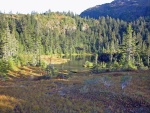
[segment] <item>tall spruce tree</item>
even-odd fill
[[[136,50],[135,43],[135,37],[133,37],[133,31],[131,25],[129,24],[127,28],[127,30],[125,34],[124,33],[123,44],[121,46],[121,54],[122,52],[123,56],[126,56],[125,61],[129,66],[130,64],[134,65],[134,58]]]
[[[5,32],[2,36],[1,38],[2,40],[1,39],[2,47],[1,46],[2,58],[6,60],[7,60],[11,57],[17,55],[18,47],[18,42],[13,34],[11,34],[7,23],[7,26]]]

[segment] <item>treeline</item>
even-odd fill
[[[39,56],[43,54],[49,55],[56,54],[78,54],[91,53],[91,54],[95,53],[99,55],[99,59],[106,62],[115,62],[113,61],[119,62],[123,56],[124,53],[128,53],[130,58],[131,59],[136,61],[138,58],[145,66],[149,66],[150,44],[150,17],[142,17],[130,23],[118,19],[114,19],[110,17],[101,17],[98,19],[82,18],[69,12],[70,13],[58,13],[48,12],[43,14],[29,14],[25,15],[21,14],[0,14],[0,55],[1,59],[6,60],[12,57],[18,58],[19,55],[32,55],[39,61]],[[125,49],[129,49],[129,52],[125,50]],[[132,45],[128,45],[129,42]],[[134,45],[134,51],[132,51]],[[133,38],[134,40],[130,42]],[[128,36],[129,40],[127,38]]]

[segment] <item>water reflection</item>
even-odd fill
[[[88,69],[84,67],[83,68],[83,64],[87,61],[93,62],[94,61],[94,57],[92,56],[78,55],[76,56],[64,56],[63,58],[71,59],[66,63],[57,65],[56,63],[55,67],[58,69],[67,70],[69,71],[74,70],[80,71],[83,70],[83,71]]]

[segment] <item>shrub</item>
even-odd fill
[[[22,55],[18,55],[18,59],[20,62],[21,66],[23,66],[27,65],[28,61],[25,57],[25,56],[21,54]]]
[[[123,71],[124,70],[129,70],[127,71],[137,70],[137,67],[133,64],[130,62],[125,64],[122,66]]]
[[[30,65],[35,66],[36,66],[40,63],[39,62],[37,55],[33,55],[31,56]]]
[[[2,78],[2,80],[6,80],[8,77],[6,73],[7,73],[9,66],[8,68],[8,63],[6,61],[2,60],[0,60],[0,78]]]
[[[109,71],[108,68],[104,68],[100,65],[97,65],[92,68],[92,72],[97,73],[99,73]]]
[[[115,61],[112,66],[112,69],[115,70],[120,70],[121,67],[117,61]]]
[[[148,70],[148,66],[141,66],[137,68],[140,70]]]
[[[89,67],[90,68],[94,66],[94,64],[92,62],[86,61],[84,65],[82,66],[87,67]]]
[[[58,69],[54,67],[54,66],[49,64],[50,65],[47,65],[46,69],[48,77],[49,76],[54,77],[58,75]]]
[[[46,69],[47,66],[46,61],[45,63],[42,59],[40,65],[43,69]]]
[[[8,75],[5,73],[1,73],[0,71],[0,81],[2,78],[2,81],[4,81],[8,79]]]
[[[19,57],[18,56],[14,56],[13,58],[13,62],[14,61],[16,66],[19,67],[21,67],[21,63]]]
[[[15,70],[16,72],[17,68],[13,58],[10,58],[8,61],[8,69],[14,71]]]
[[[2,60],[0,60],[0,72],[4,73],[8,73],[7,72],[9,68],[8,63],[6,61]]]

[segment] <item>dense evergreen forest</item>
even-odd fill
[[[77,54],[97,54],[98,56],[99,65],[102,65],[102,67],[116,67],[116,69],[120,67],[135,69],[147,69],[149,65],[150,47],[150,17],[141,17],[136,20],[129,23],[122,20],[116,19],[109,17],[99,17],[99,19],[86,18],[82,18],[70,12],[66,13],[54,13],[49,11],[43,14],[39,14],[35,13],[25,15],[23,14],[0,14],[0,55],[1,59],[0,64],[0,68],[1,74],[5,72],[9,69],[11,69],[12,65],[20,66],[27,65],[41,65],[40,55],[50,55],[57,54],[61,55],[64,54],[68,55]],[[30,60],[27,56],[32,56]]]

